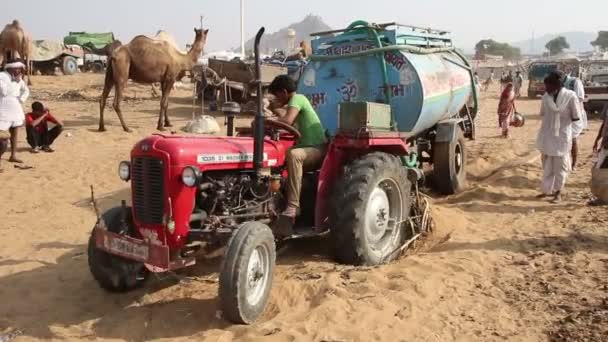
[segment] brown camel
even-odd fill
[[[149,84],[160,82],[162,94],[157,129],[162,131],[166,127],[171,126],[167,113],[169,96],[177,77],[185,71],[192,69],[203,50],[207,38],[208,30],[195,29],[195,39],[192,47],[187,54],[182,54],[166,42],[155,40],[145,36],[137,36],[131,42],[116,49],[109,61],[105,79],[105,83],[100,102],[100,114],[99,131],[105,131],[104,118],[104,111],[107,98],[112,88],[115,87],[115,97],[113,106],[124,130],[128,132],[131,130],[125,124],[120,106],[125,88],[129,79],[138,83]]]
[[[29,37],[23,29],[18,20],[14,20],[11,24],[6,25],[2,32],[0,34],[0,65],[4,65],[5,61],[18,58],[23,59],[27,67],[28,75],[28,84],[31,84],[31,67],[30,63],[31,51],[31,41]]]

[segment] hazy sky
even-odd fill
[[[273,32],[291,23],[302,20],[309,13],[319,15],[333,28],[342,28],[355,19],[363,19],[375,22],[395,21],[406,24],[435,27],[452,31],[455,39],[461,48],[470,49],[479,39],[488,38],[509,42],[530,39],[534,30],[537,37],[545,33],[608,30],[608,0],[458,0],[310,0],[306,1],[246,0],[246,29],[247,37],[253,36],[259,27],[264,25],[268,31]],[[62,39],[69,31],[112,32],[125,43],[137,34],[153,34],[161,28],[174,35],[180,44],[186,44],[193,39],[193,28],[199,25],[199,15],[205,15],[204,25],[210,29],[207,51],[239,46],[239,0],[103,0],[99,1],[81,0],[3,0],[0,12],[0,24],[8,23],[14,18],[19,19],[35,39]]]

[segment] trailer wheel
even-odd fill
[[[97,63],[92,63],[92,66],[91,64],[90,68],[93,73],[102,73],[104,72],[104,68],[103,64],[99,63],[95,62]]]
[[[145,282],[149,273],[144,264],[113,255],[97,248],[95,242],[94,231],[90,237],[88,244],[88,261],[90,272],[101,287],[111,292],[126,292],[139,287]],[[104,222],[108,231],[119,234],[128,234],[133,228],[131,224],[132,221],[130,208],[126,208],[128,213],[125,219],[128,227],[123,227],[121,218],[123,210],[122,207],[115,207],[105,212],[101,218]]]
[[[434,143],[432,148],[433,162],[433,178],[435,187],[441,194],[448,195],[454,194],[463,190],[466,184],[466,168],[467,154],[464,135],[462,131],[459,127],[458,132],[455,137],[451,142],[438,142]]]
[[[219,295],[221,308],[226,319],[237,324],[253,324],[264,311],[266,306],[272,285],[276,256],[274,236],[269,227],[259,222],[246,222],[236,230],[230,240],[220,269],[219,284]]]
[[[78,72],[78,65],[77,61],[74,57],[70,56],[64,56],[62,60],[62,71],[64,75],[72,75]]]
[[[354,265],[377,265],[392,260],[398,255],[397,251],[407,237],[406,226],[404,222],[409,216],[411,204],[411,184],[407,176],[407,170],[396,156],[380,152],[373,152],[357,159],[345,167],[344,174],[341,181],[337,184],[333,202],[335,206],[331,213],[331,232],[334,256],[339,262]]]

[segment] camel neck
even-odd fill
[[[197,47],[195,44],[190,50],[187,55],[188,57],[188,62],[192,64],[191,65],[195,64],[202,53],[203,49],[203,47]]]

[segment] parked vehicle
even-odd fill
[[[42,75],[54,75],[58,67],[64,75],[72,75],[78,72],[80,66],[83,65],[83,58],[84,54],[81,48],[77,46],[67,46],[61,42],[46,40],[37,40],[33,42],[32,59],[33,72],[39,71]]]
[[[436,188],[442,193],[456,193],[465,187],[467,153],[465,137],[474,138],[474,118],[478,109],[473,77],[468,61],[454,48],[447,32],[397,24],[373,25],[359,21],[345,29],[316,35],[313,57],[300,78],[299,91],[310,98],[331,138],[322,167],[303,174],[301,214],[296,222],[295,234],[284,239],[276,237],[269,227],[285,207],[286,152],[301,134],[295,127],[264,117],[262,98],[264,79],[258,48],[264,29],[256,35],[256,62],[252,79],[257,89],[258,108],[253,127],[234,128],[234,106],[226,106],[228,137],[199,137],[155,134],[140,141],[132,148],[130,161],[120,162],[119,178],[131,183],[132,207],[123,204],[104,213],[91,234],[88,250],[90,272],[102,287],[111,291],[127,291],[142,285],[150,272],[166,272],[195,264],[195,253],[226,247],[219,278],[219,298],[223,316],[234,323],[252,323],[263,313],[271,290],[277,245],[291,239],[329,234],[337,262],[358,265],[376,265],[395,259],[406,242],[417,238],[422,232],[410,220],[418,182],[422,180],[422,163],[432,164]],[[472,97],[474,106],[466,106]]]
[[[544,79],[550,72],[557,71],[568,72],[579,77],[580,71],[580,61],[577,59],[556,59],[554,60],[542,60],[531,63],[528,69],[529,71],[528,78],[529,82],[528,87],[528,98],[535,98],[545,93]]]
[[[70,32],[68,36],[64,37],[64,44],[69,45],[77,45],[84,49],[83,52],[83,63],[81,69],[84,72],[104,73],[107,63],[107,51],[104,50],[105,47],[115,42],[115,38],[113,32],[103,33],[73,32]]]
[[[590,61],[585,64],[585,74],[584,83],[586,96],[584,105],[587,112],[591,113],[603,111],[604,106],[608,104],[608,60],[596,60],[594,61]]]

